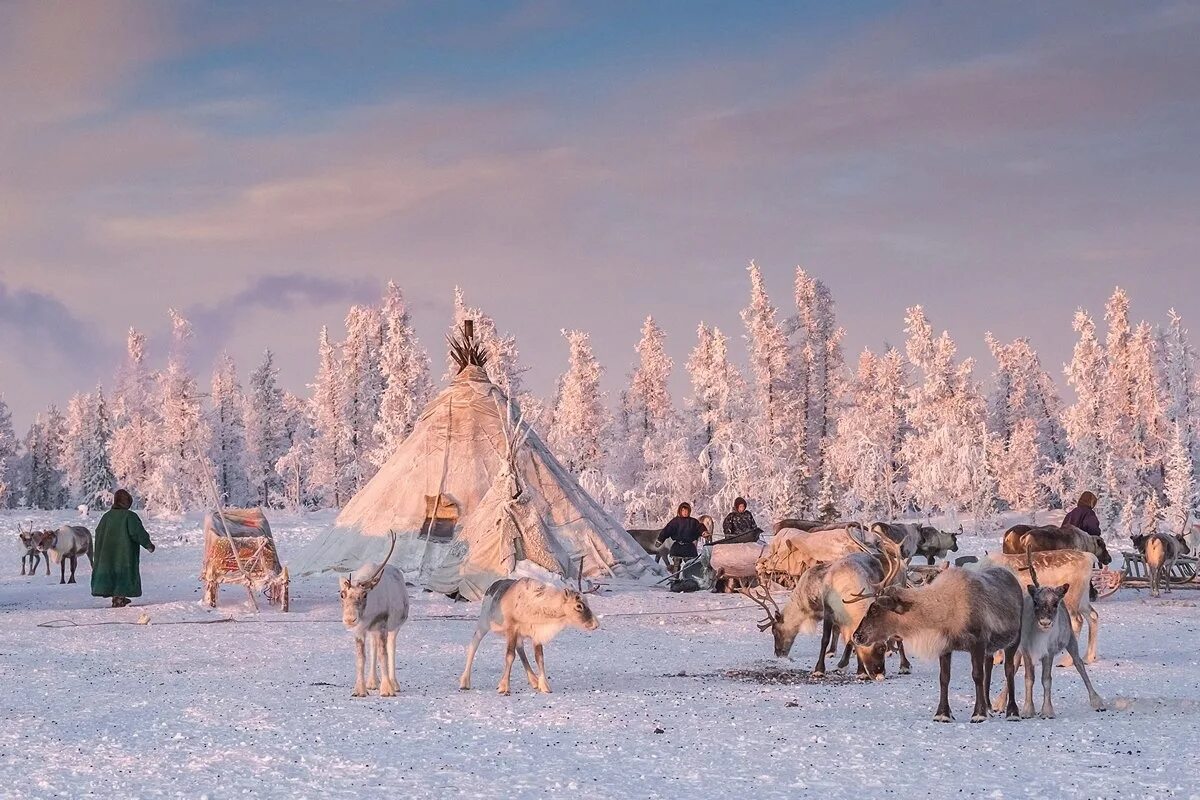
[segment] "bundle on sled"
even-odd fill
[[[220,584],[237,584],[248,587],[252,593],[262,592],[269,602],[286,612],[289,608],[289,576],[287,568],[281,564],[269,524],[261,509],[236,509],[228,508],[221,513],[209,512],[204,519],[204,559],[199,578],[204,585],[203,602],[211,608],[216,606]]]

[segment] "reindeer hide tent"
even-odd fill
[[[576,481],[518,414],[516,407],[488,378],[481,364],[468,363],[425,411],[394,455],[340,513],[334,527],[316,539],[298,561],[302,575],[330,570],[349,571],[386,555],[389,531],[398,534],[393,561],[411,579],[434,591],[471,600],[479,599],[494,580],[510,575],[522,559],[565,577],[577,576],[581,557],[584,577],[636,578],[652,566],[641,547]]]

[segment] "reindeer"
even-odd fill
[[[92,533],[86,528],[81,526],[65,525],[56,530],[46,530],[37,535],[36,548],[47,557],[47,566],[51,560],[60,564],[60,584],[74,584],[78,558],[81,554],[86,556],[90,567],[94,569],[92,550]],[[70,579],[66,579],[66,565],[69,558],[71,566]]]
[[[510,677],[515,655],[519,655],[531,687],[542,693],[550,693],[544,662],[544,648],[564,627],[573,626],[590,632],[600,626],[586,602],[582,585],[583,558],[580,562],[578,589],[560,588],[531,578],[503,579],[494,582],[485,593],[477,629],[467,648],[466,663],[460,679],[460,690],[469,690],[474,659],[478,646],[488,632],[503,634],[506,640],[505,666],[498,687],[498,694],[510,695]],[[524,649],[524,643],[533,642],[538,673],[533,672]]]
[[[343,623],[354,634],[356,661],[356,680],[352,697],[366,697],[369,691],[378,687],[381,698],[395,696],[398,688],[395,672],[396,635],[398,630],[407,620],[409,613],[409,601],[402,570],[388,564],[396,543],[396,536],[392,532],[390,549],[382,564],[366,563],[349,578],[340,581]]]
[[[1027,525],[1015,525],[1006,531],[1003,538],[1002,553],[1019,555],[1029,549],[1033,552],[1061,550],[1077,550],[1095,555],[1102,566],[1110,565],[1112,559],[1102,538],[1093,536],[1071,525],[1034,527]]]
[[[831,562],[860,549],[854,532],[863,530],[857,523],[847,523],[834,528],[807,532],[787,528],[775,536],[756,565],[760,585],[767,586],[772,581],[791,588],[799,577],[808,569],[817,564]]]
[[[859,678],[883,680],[885,672],[884,662],[885,648],[883,643],[854,646],[849,639],[866,612],[866,606],[856,605],[857,600],[867,599],[870,590],[879,586],[890,586],[902,572],[903,562],[885,550],[881,553],[886,566],[880,564],[879,556],[863,547],[863,552],[850,554],[832,562],[819,564],[808,570],[800,577],[784,610],[780,612],[769,592],[764,589],[758,593],[742,592],[766,611],[768,617],[759,624],[760,630],[772,629],[777,657],[787,657],[798,633],[815,633],[819,623],[823,628],[818,660],[811,677],[824,677],[825,659],[837,629],[845,640],[846,648],[838,669],[848,666],[852,646],[857,654]],[[908,674],[912,669],[900,643],[901,674]]]
[[[1151,597],[1160,596],[1160,588],[1165,586],[1167,593],[1171,592],[1170,572],[1179,556],[1188,554],[1190,549],[1184,537],[1180,535],[1167,535],[1156,532],[1147,537],[1144,544],[1144,553],[1149,572]]]
[[[870,526],[870,530],[880,536],[885,537],[900,545],[902,558],[909,559],[917,555],[925,557],[927,564],[932,566],[937,558],[947,558],[949,552],[958,552],[957,533],[947,533],[931,526],[912,523],[896,523],[876,522]]]
[[[1064,604],[1076,637],[1080,637],[1085,616],[1088,621],[1089,635],[1085,663],[1095,663],[1098,640],[1099,616],[1090,599],[1091,576],[1097,560],[1093,554],[1070,550],[1054,550],[1056,551],[1030,552],[1023,556],[1010,554],[990,554],[985,557],[988,562],[1007,567],[1014,571],[1023,587],[1028,588],[1032,583],[1032,573],[1026,566],[1030,558],[1039,575],[1051,585],[1068,584],[1070,588],[1064,599]],[[1069,656],[1061,662],[1060,666],[1070,666]]]
[[[42,557],[37,545],[37,540],[41,533],[30,530],[19,529],[18,533],[24,552],[22,559],[21,575],[35,575],[37,567],[42,562]],[[47,556],[45,560],[46,575],[50,575],[50,560]],[[25,571],[28,562],[28,573]]]
[[[874,599],[851,639],[857,645],[880,644],[898,635],[920,655],[938,656],[940,663],[940,698],[934,717],[937,722],[953,722],[948,700],[952,652],[959,651],[970,652],[976,700],[971,722],[982,722],[987,719],[990,705],[991,653],[1002,648],[1005,653],[1004,673],[1009,695],[1005,715],[1014,719],[1019,714],[1013,696],[1016,652],[1020,643],[1022,592],[1014,573],[1005,568],[993,566],[977,571],[954,568],[944,569],[928,586],[917,588],[880,587],[868,596]]]
[[[1105,710],[1105,703],[1091,683],[1080,655],[1076,634],[1069,620],[1066,605],[1063,601],[1071,588],[1067,583],[1056,586],[1041,586],[1030,550],[1026,551],[1026,570],[1029,575],[1028,596],[1024,598],[1022,607],[1019,658],[1023,660],[1025,672],[1025,697],[1021,712],[1023,718],[1033,717],[1034,712],[1032,695],[1034,682],[1035,661],[1040,661],[1043,692],[1041,718],[1052,719],[1055,715],[1052,701],[1053,659],[1064,650],[1069,654],[1087,690],[1092,707],[1099,712]],[[996,710],[1004,707],[1008,692],[1013,689],[1009,685],[997,699]]]

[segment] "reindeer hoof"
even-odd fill
[[[397,691],[396,687],[390,684],[386,684],[381,687],[379,693],[381,697],[394,697],[397,695]]]
[[[936,714],[933,719],[933,721],[941,723],[950,723],[954,721],[953,714]]]
[[[1034,712],[1032,708],[1024,709],[1020,712],[1021,718],[1026,719],[1032,718],[1034,716]]]
[[[69,584],[75,584],[76,582],[75,578],[73,576],[71,579],[66,582]]]
[[[988,714],[980,715],[976,714],[971,717],[970,722],[974,724],[985,722],[988,718]]]
[[[903,675],[907,675],[911,674],[912,670],[910,665],[903,664],[899,667],[898,674]]]
[[[811,678],[819,679],[824,678],[826,673],[822,670],[813,670],[810,674]]]
[[[508,686],[502,686],[504,685],[498,687],[497,691],[499,695],[506,696],[510,696],[511,692]]]
[[[364,690],[359,688],[357,688],[353,691],[351,696],[356,698],[367,697],[368,693]]]
[[[464,684],[460,683],[459,690],[462,691],[469,691],[471,688],[470,684]]]
[[[540,681],[535,687],[540,693],[548,694],[552,691],[547,681]]]
[[[1012,711],[1010,711],[1005,714],[1006,721],[1015,722],[1021,721],[1021,717],[1020,714]]]

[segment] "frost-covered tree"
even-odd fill
[[[283,396],[283,439],[286,450],[274,467],[280,480],[284,507],[293,510],[297,510],[315,505],[319,498],[315,497],[311,488],[310,474],[313,448],[313,433],[310,418],[312,406],[309,402],[287,391]]]
[[[621,446],[623,451],[621,483],[626,489],[630,518],[639,518],[646,523],[663,517],[670,509],[674,479],[668,474],[674,472],[675,461],[680,452],[675,443],[677,432],[676,419],[668,384],[673,362],[666,352],[664,333],[651,316],[646,318],[637,348],[638,363],[631,375],[629,387],[621,394],[620,415]]]
[[[802,398],[804,427],[798,430],[797,451],[803,455],[808,481],[808,493],[812,496],[819,492],[822,477],[829,469],[825,461],[836,428],[839,400],[844,392],[843,377],[845,366],[841,344],[845,332],[837,326],[832,295],[825,284],[798,267],[795,275],[796,331],[796,362],[803,373],[797,381],[803,392]]]
[[[1102,388],[1099,423],[1103,442],[1105,470],[1104,474],[1105,492],[1108,496],[1108,523],[1125,506],[1137,506],[1147,490],[1139,477],[1139,465],[1142,460],[1136,434],[1139,427],[1138,413],[1135,407],[1134,370],[1132,350],[1133,336],[1129,318],[1129,298],[1122,289],[1117,288],[1106,305],[1105,373]]]
[[[379,409],[379,418],[374,431],[376,445],[371,457],[372,463],[380,467],[387,461],[410,432],[432,393],[429,358],[416,336],[402,291],[395,283],[388,281],[382,315],[383,342],[380,357],[383,392]]]
[[[1178,426],[1187,451],[1191,454],[1194,471],[1200,464],[1200,380],[1196,368],[1196,356],[1181,318],[1174,308],[1169,313],[1169,325],[1164,342],[1164,379],[1165,419],[1168,426]]]
[[[1158,341],[1152,326],[1144,321],[1136,326],[1130,345],[1130,376],[1132,396],[1133,427],[1131,434],[1135,449],[1133,453],[1140,483],[1147,491],[1157,493],[1163,485],[1163,463],[1169,437],[1165,413],[1165,403],[1161,390],[1163,386],[1163,373]]]
[[[256,502],[264,506],[272,505],[279,486],[279,477],[274,467],[287,451],[289,444],[285,437],[283,393],[278,384],[278,370],[275,366],[273,353],[267,349],[261,364],[250,376],[245,397],[244,411],[245,453],[244,463],[250,488]]]
[[[22,476],[24,502],[30,507],[40,509],[57,509],[65,506],[68,498],[64,472],[65,419],[56,406],[50,406],[49,410],[37,414],[25,437]]]
[[[687,422],[691,432],[691,450],[695,467],[691,470],[698,473],[699,494],[696,499],[705,501],[705,506],[715,512],[732,507],[735,497],[742,496],[755,501],[753,495],[770,496],[771,476],[758,473],[760,460],[753,446],[753,436],[746,417],[747,397],[745,381],[729,359],[728,338],[717,328],[711,328],[701,323],[698,329],[698,341],[687,363],[692,389],[688,404]]]
[[[151,453],[159,412],[153,399],[155,378],[146,365],[146,336],[131,327],[127,337],[127,354],[119,372],[113,399],[113,434],[110,446],[110,461],[119,486],[124,487],[140,499],[146,491],[152,466]]]
[[[1089,490],[1100,495],[1106,470],[1107,453],[1102,420],[1107,364],[1104,351],[1096,335],[1095,323],[1086,311],[1080,309],[1075,312],[1073,327],[1079,338],[1074,348],[1072,359],[1065,370],[1068,383],[1075,392],[1075,402],[1064,411],[1063,421],[1068,447],[1066,462],[1071,491],[1077,494]]]
[[[564,466],[576,476],[581,476],[588,470],[604,471],[607,465],[607,441],[610,425],[600,385],[603,369],[594,356],[587,333],[577,330],[565,331],[561,333],[567,339],[569,349],[567,369],[559,379],[551,422],[547,434],[547,443]]]
[[[158,381],[157,406],[160,412],[159,421],[154,427],[150,460],[151,470],[146,491],[146,505],[154,514],[172,516],[194,509],[205,508],[211,504],[209,484],[212,474],[212,464],[209,457],[211,436],[203,410],[198,385],[187,364],[192,330],[190,323],[175,310],[171,308],[172,344],[166,370],[160,374]]]
[[[341,377],[341,368],[334,347],[329,340],[327,328],[322,327],[319,340],[318,369],[312,388],[310,419],[313,428],[308,476],[311,489],[319,496],[321,505],[338,508],[349,499],[347,472],[349,437],[346,424],[345,402],[342,394],[345,384]]]
[[[1016,422],[1006,439],[996,439],[996,455],[993,459],[997,482],[998,494],[1012,509],[1034,511],[1044,506],[1045,489],[1041,479],[1046,467],[1045,457],[1039,451],[1036,422],[1029,418],[1022,418]]]
[[[346,456],[344,469],[349,497],[361,489],[375,473],[377,466],[372,459],[377,447],[374,433],[379,421],[380,400],[383,392],[383,376],[380,369],[381,320],[377,310],[363,306],[352,306],[346,319],[347,337],[342,346],[340,369],[342,378],[341,405],[344,415]]]
[[[212,377],[208,424],[211,434],[209,453],[213,466],[217,491],[226,504],[240,507],[250,502],[251,495],[245,467],[246,443],[245,418],[245,403],[234,360],[227,352],[218,358]]]
[[[104,508],[110,505],[115,486],[115,479],[108,451],[112,435],[112,425],[102,388],[98,386],[92,393],[74,395],[68,405],[64,446],[64,469],[69,490],[74,502],[83,503],[95,508]]]
[[[895,348],[891,348],[881,357],[866,349],[862,354],[828,455],[837,486],[842,488],[840,511],[852,517],[866,516],[893,520],[907,504],[905,472],[901,449],[907,430],[907,411],[910,393],[903,356]]]
[[[1174,434],[1171,438],[1165,464],[1165,492],[1167,504],[1165,516],[1169,531],[1176,534],[1186,534],[1189,530],[1189,524],[1195,512],[1197,500],[1194,466],[1186,439],[1187,434],[1181,425],[1176,422]]]
[[[973,365],[971,358],[956,364],[956,346],[946,331],[935,339],[922,307],[916,306],[908,309],[906,316],[906,349],[910,363],[920,372],[921,380],[914,392],[909,417],[910,430],[905,437],[901,452],[908,475],[908,493],[923,511],[973,511],[978,515],[990,507],[989,488],[992,483],[984,418],[984,403],[971,376]]]
[[[11,411],[4,398],[0,394],[0,508],[12,506],[16,502],[18,493],[17,486],[18,443],[12,422]]]
[[[797,448],[797,430],[807,430],[806,410],[797,387],[787,334],[766,291],[760,268],[752,261],[748,269],[751,283],[750,303],[740,314],[745,327],[751,377],[751,419],[753,424],[755,449],[763,456],[762,474],[769,474],[783,465],[783,473],[777,473],[779,490],[773,497],[764,499],[774,515],[779,516],[801,512],[812,505],[813,498],[805,496],[806,465]]]

